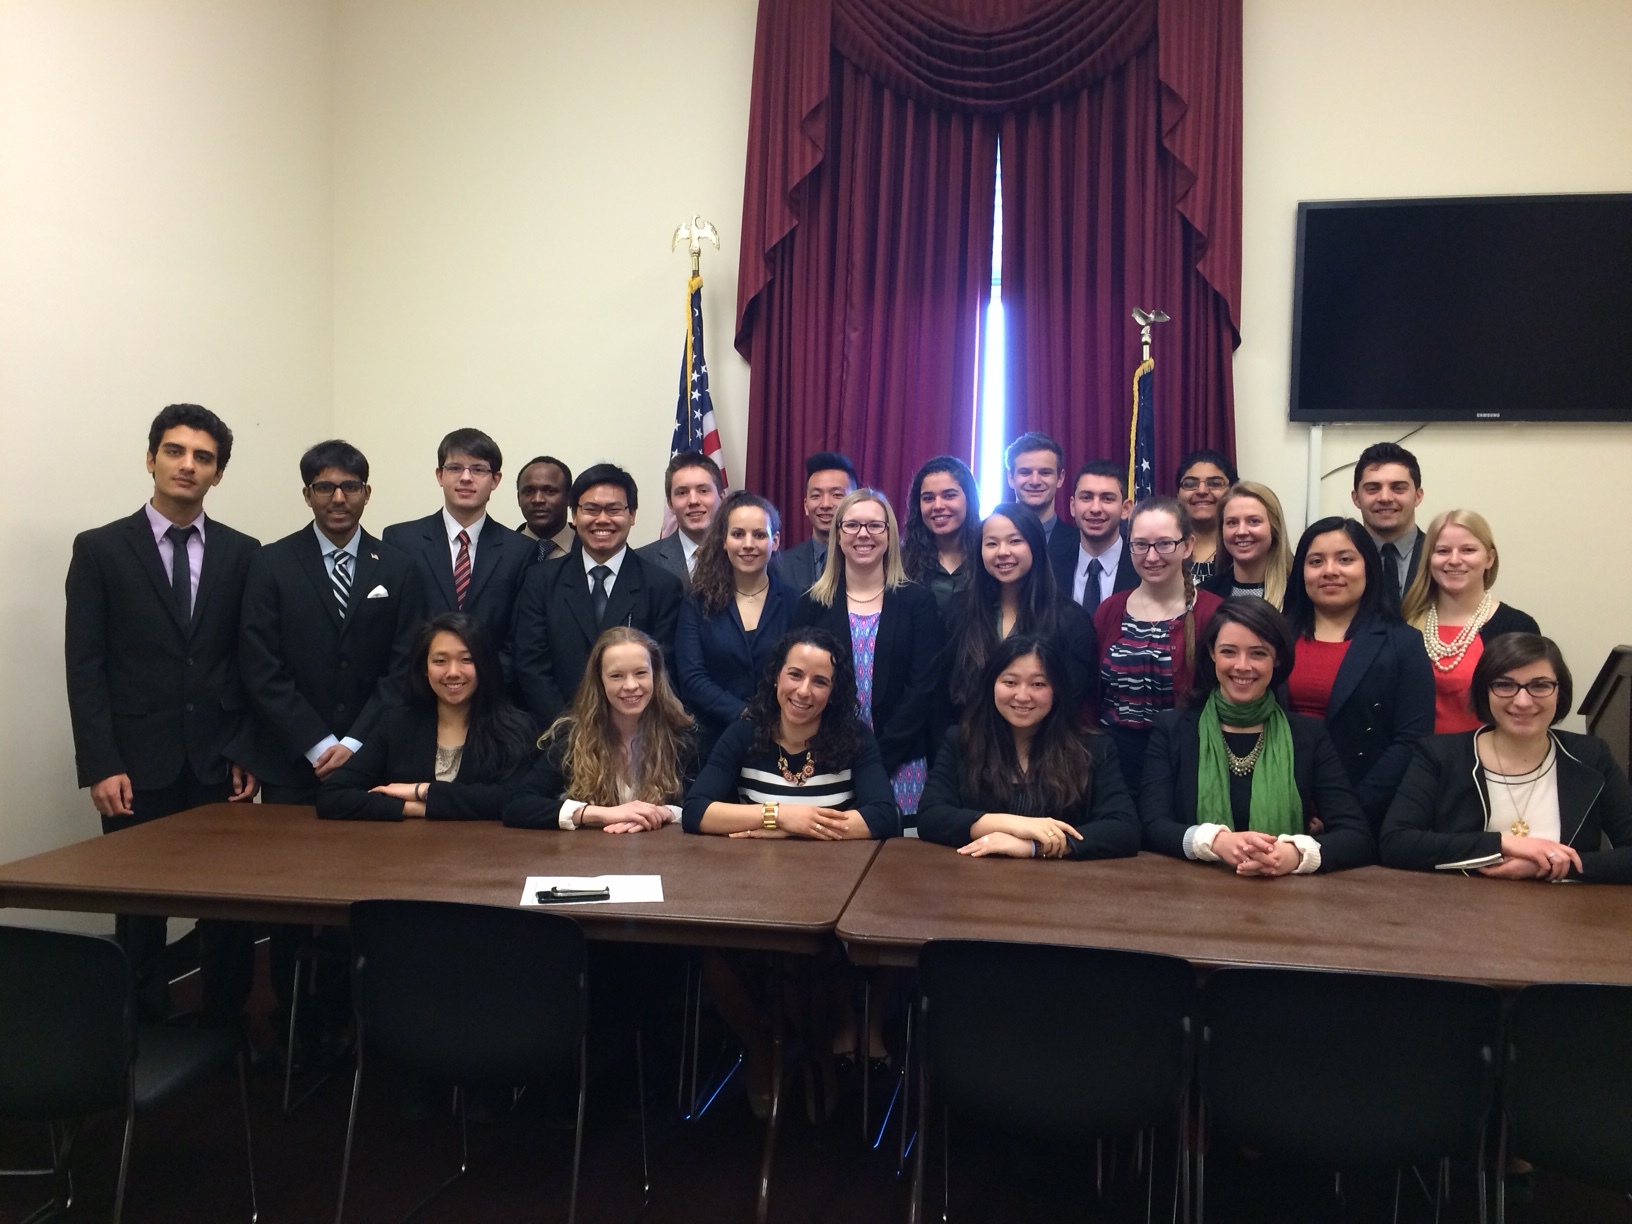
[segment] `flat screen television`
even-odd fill
[[[1313,423],[1461,421],[1632,422],[1632,194],[1301,202],[1298,211],[1290,416]]]

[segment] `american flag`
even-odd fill
[[[1134,503],[1154,495],[1154,430],[1153,389],[1155,362],[1147,357],[1135,371],[1133,382],[1133,406],[1130,438],[1128,488]]]
[[[724,458],[711,397],[704,345],[702,302],[703,278],[696,276],[689,279],[688,325],[679,379],[675,426],[671,442],[670,457],[685,450],[702,453],[720,466],[722,488],[730,488],[725,471]],[[662,535],[670,535],[678,527],[671,511],[665,504]]]

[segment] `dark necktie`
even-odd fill
[[[1081,603],[1085,611],[1091,616],[1096,610],[1101,598],[1100,578],[1104,571],[1101,561],[1097,558],[1091,558],[1087,568],[1083,596]]]
[[[611,569],[604,565],[596,565],[589,571],[593,580],[591,591],[592,603],[597,627],[604,616],[608,601],[608,594],[605,581],[612,575]]]
[[[1392,542],[1383,544],[1381,551],[1382,572],[1385,588],[1384,593],[1389,606],[1398,607],[1401,601],[1399,554],[1396,545]]]
[[[556,549],[555,543],[552,539],[544,538],[538,540],[537,547],[537,560],[540,561],[546,560]]]
[[[471,558],[469,548],[469,534],[462,529],[455,538],[459,546],[454,565],[454,587],[456,599],[456,610],[463,610],[471,578]]]
[[[331,583],[342,618],[344,617],[348,606],[352,583],[352,576],[350,570],[351,558],[349,553],[337,550],[333,555],[333,568]]]
[[[191,562],[187,545],[196,528],[190,525],[185,527],[173,526],[166,529],[166,536],[171,541],[173,554],[171,576],[173,597],[183,625],[190,625],[192,612]]]

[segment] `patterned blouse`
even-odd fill
[[[1158,713],[1174,707],[1173,662],[1172,640],[1183,640],[1178,621],[1144,621],[1125,614],[1120,625],[1119,636],[1108,645],[1101,667],[1101,720],[1107,725],[1145,730],[1152,726]]]
[[[849,618],[853,660],[856,674],[858,715],[868,728],[876,731],[872,710],[872,699],[877,637],[880,613],[862,614],[851,612]],[[927,777],[927,758],[905,762],[892,773],[891,782],[897,804],[904,815],[916,815]]]

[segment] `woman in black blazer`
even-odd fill
[[[858,714],[873,731],[900,810],[909,817],[917,811],[935,741],[932,720],[936,706],[943,633],[935,599],[926,588],[908,581],[903,570],[897,520],[887,498],[877,490],[862,488],[848,495],[836,512],[833,536],[838,546],[829,550],[825,570],[801,600],[793,624],[823,628],[848,650],[857,678]]]
[[[1139,849],[1141,826],[1109,737],[1085,734],[1072,714],[1075,704],[1069,673],[1057,645],[1046,637],[1012,635],[1000,644],[981,677],[982,697],[969,703],[960,726],[949,731],[931,773],[919,816],[920,838],[956,847],[963,855],[1088,859],[1133,856]]]
[[[1227,865],[1239,875],[1267,877],[1339,870],[1375,862],[1375,848],[1370,828],[1320,721],[1280,710],[1272,690],[1290,672],[1295,642],[1280,613],[1260,598],[1245,596],[1226,599],[1204,628],[1199,652],[1212,662],[1196,670],[1198,702],[1185,709],[1159,714],[1147,752],[1139,800],[1144,848],[1172,856]]]
[[[588,666],[569,713],[556,721],[539,741],[541,752],[521,784],[506,797],[502,820],[510,827],[561,829],[599,828],[610,834],[653,831],[680,820],[680,801],[696,770],[692,719],[667,681],[660,646],[643,631],[627,626],[613,626],[602,633],[591,650]]]
[[[1286,620],[1297,640],[1296,659],[1285,687],[1285,703],[1290,711],[1321,718],[1375,835],[1405,772],[1416,742],[1432,733],[1435,697],[1432,671],[1419,636],[1384,606],[1382,595],[1381,563],[1375,546],[1359,521],[1334,516],[1314,522],[1303,534],[1294,555],[1285,608]]]
[[[775,574],[770,563],[779,545],[780,520],[775,506],[755,494],[738,490],[727,497],[697,552],[692,590],[681,607],[676,636],[676,677],[681,698],[698,721],[699,759],[706,760],[720,734],[742,714],[781,638],[792,623],[798,595]]]
[[[508,701],[498,656],[481,622],[468,614],[449,612],[420,627],[409,650],[404,705],[387,711],[350,759],[326,778],[317,798],[318,816],[335,819],[399,820],[406,818],[451,819],[499,819],[507,792],[519,784],[533,758],[533,735],[529,720]]]
[[[1381,842],[1382,861],[1388,866],[1420,870],[1489,859],[1478,871],[1496,878],[1632,883],[1632,786],[1604,743],[1593,736],[1555,730],[1552,725],[1572,708],[1572,677],[1555,643],[1539,635],[1513,632],[1492,641],[1474,669],[1472,702],[1484,726],[1476,731],[1432,737],[1421,742],[1385,820]]]

